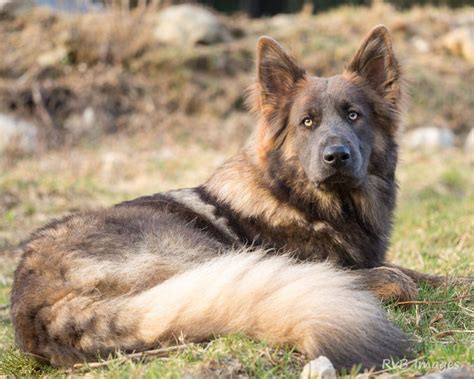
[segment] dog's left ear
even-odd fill
[[[393,52],[390,35],[388,29],[383,25],[379,25],[373,29],[363,42],[361,46],[348,65],[346,72],[357,74],[366,80],[373,89],[387,101],[396,106],[400,99],[400,69]]]

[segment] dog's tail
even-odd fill
[[[221,256],[181,274],[177,275],[154,287],[132,296],[92,302],[85,298],[83,304],[77,296],[69,302],[63,303],[64,311],[56,309],[56,319],[49,320],[48,331],[55,334],[47,344],[55,364],[64,364],[67,360],[89,358],[93,355],[104,354],[118,349],[131,350],[155,347],[164,342],[174,341],[181,336],[190,341],[201,341],[217,335],[239,332],[273,343],[293,345],[311,358],[321,354],[326,356],[339,368],[361,363],[366,367],[381,366],[384,359],[402,357],[407,350],[407,337],[388,321],[377,300],[358,285],[357,280],[350,272],[338,270],[325,263],[296,263],[288,257],[267,257],[258,253],[235,253]]]

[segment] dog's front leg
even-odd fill
[[[384,300],[394,299],[400,301],[411,301],[416,299],[418,291],[417,285],[411,277],[395,267],[383,266],[375,268],[355,270],[354,273],[358,278],[361,285],[376,295],[379,299]]]
[[[439,287],[448,282],[448,276],[440,276],[428,274],[420,272],[410,269],[406,268],[387,262],[382,266],[385,267],[396,269],[400,271],[412,279],[415,283],[419,285],[419,284],[426,283],[434,287]]]

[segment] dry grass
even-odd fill
[[[104,144],[93,149],[77,148],[68,154],[61,152],[49,152],[40,159],[25,159],[0,177],[1,194],[8,193],[18,201],[9,201],[9,209],[0,220],[1,235],[5,247],[0,262],[0,304],[7,303],[12,274],[18,258],[9,247],[47,220],[78,209],[110,204],[137,196],[177,187],[191,186],[200,183],[228,154],[216,149],[194,143],[170,146],[154,142],[155,135],[147,133],[129,139],[117,136],[108,137]],[[472,217],[474,209],[474,179],[471,174],[474,162],[466,160],[464,152],[453,149],[430,153],[402,152],[402,161],[398,176],[401,182],[400,202],[390,256],[393,261],[404,266],[444,275],[468,276],[473,274],[474,228]],[[272,349],[264,343],[254,342],[243,336],[229,336],[205,345],[194,345],[163,358],[138,360],[123,356],[96,367],[83,367],[75,369],[77,374],[91,371],[95,375],[102,377],[177,377],[187,373],[197,376],[239,375],[243,377],[267,376],[296,377],[305,362],[303,357],[285,348]],[[406,367],[395,366],[388,372],[406,375],[432,371],[440,363],[453,362],[461,364],[472,362],[472,331],[474,327],[472,311],[472,287],[462,285],[444,287],[437,289],[423,288],[416,304],[407,310],[391,304],[387,305],[391,318],[414,337],[419,354],[417,361]],[[12,346],[12,330],[5,311],[0,311],[0,373],[20,375],[59,375],[59,372],[40,366],[29,358],[19,354]],[[237,149],[237,145],[229,147],[229,153]]]
[[[0,57],[0,111],[12,112],[34,120],[40,125],[43,149],[92,144],[106,135],[118,132],[132,134],[146,130],[174,131],[176,140],[190,135],[194,137],[206,133],[206,143],[222,149],[223,141],[236,138],[241,142],[251,125],[249,120],[243,117],[245,92],[253,77],[253,61],[256,39],[263,34],[269,34],[291,47],[310,71],[318,75],[331,75],[339,73],[366,33],[376,24],[384,23],[392,30],[395,48],[405,71],[411,97],[406,124],[408,128],[431,125],[452,128],[460,136],[467,134],[474,116],[474,98],[469,86],[474,80],[474,71],[469,63],[445,50],[441,45],[442,37],[460,23],[463,17],[474,12],[473,8],[456,9],[416,8],[402,13],[386,5],[370,8],[343,8],[316,16],[302,14],[254,20],[242,16],[221,18],[236,38],[230,43],[182,49],[160,45],[153,37],[153,29],[156,24],[156,14],[139,10],[129,13],[109,11],[96,14],[74,15],[53,14],[46,11],[36,11],[13,20],[3,20],[0,24]],[[83,112],[94,111],[94,122],[87,122]],[[42,95],[40,104],[33,99],[34,88]],[[421,39],[428,51],[420,51],[416,46]],[[39,111],[44,108],[49,115],[50,122]]]

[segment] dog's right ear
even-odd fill
[[[258,40],[257,47],[257,82],[259,89],[259,100],[261,109],[270,109],[275,110],[282,101],[287,99],[297,81],[305,76],[305,70],[298,66],[294,59],[288,54],[278,42],[270,37],[264,36]]]

